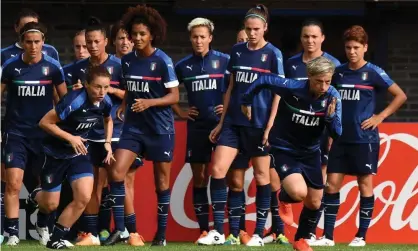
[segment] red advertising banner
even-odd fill
[[[380,126],[380,155],[378,173],[374,178],[374,193],[376,200],[375,207],[368,236],[368,243],[418,243],[418,172],[418,124],[408,123],[387,123]],[[168,241],[195,241],[199,234],[199,230],[192,204],[192,172],[189,164],[184,162],[186,138],[186,122],[176,122],[176,141],[171,176],[171,188],[172,192],[168,225],[167,237]],[[152,163],[146,162],[145,166],[138,170],[136,177],[135,206],[137,217],[138,232],[144,236],[146,240],[152,240],[156,230],[157,224],[156,199]],[[356,233],[358,226],[359,194],[355,178],[347,176],[341,191],[341,206],[338,214],[334,236],[337,242],[350,242]],[[245,180],[245,186],[247,209],[247,229],[251,235],[255,225],[255,183],[253,179],[253,171],[251,167],[246,171]],[[296,229],[301,205],[297,204],[293,207],[296,224],[286,228],[286,235],[292,240]],[[323,219],[321,219],[317,233],[322,236]],[[271,224],[270,215],[265,230],[270,228]],[[225,215],[225,229],[227,234],[227,215]]]

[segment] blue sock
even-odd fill
[[[61,240],[68,232],[69,234],[70,228],[67,228],[58,223],[55,223],[51,237],[50,236],[50,241],[53,242]]]
[[[96,214],[83,214],[83,223],[84,230],[86,233],[90,233],[94,236],[97,236],[98,234],[98,215]]]
[[[272,223],[271,232],[275,233],[276,235],[283,234],[284,234],[284,224],[279,215],[279,207],[277,195],[277,191],[275,191],[271,193],[271,204],[270,209],[272,216]]]
[[[102,190],[101,205],[100,204],[99,217],[99,230],[105,230],[110,231],[111,213],[111,207],[108,206],[106,202],[108,202],[105,200],[109,199],[109,189],[108,187],[104,187]]]
[[[167,224],[169,207],[170,201],[170,189],[166,189],[168,190],[157,192],[158,206],[157,212],[158,216],[157,238],[159,240],[164,240],[167,238],[165,237]]]
[[[241,191],[233,191],[229,188],[228,195],[227,207],[229,222],[229,228],[230,232],[234,237],[238,237],[240,228],[239,228],[242,211]]]
[[[5,217],[5,232],[6,232],[11,236],[16,235],[14,236],[19,236],[19,219],[17,218],[9,218]]]
[[[224,225],[225,207],[227,200],[227,192],[225,178],[218,179],[211,177],[210,189],[211,195],[212,206],[214,223],[214,229],[220,233],[220,234],[224,234]]]
[[[137,232],[136,227],[136,215],[135,213],[131,213],[133,214],[125,215],[125,226],[128,232],[131,233],[135,233]]]
[[[49,214],[48,223],[47,222],[48,226],[49,232],[50,234],[53,230],[56,220],[57,215],[57,211],[55,210]]]
[[[43,228],[47,227],[49,222],[50,214],[46,213],[44,213],[40,210],[39,209],[37,216],[37,220],[36,225],[41,228]]]
[[[290,203],[297,203],[300,201],[296,201],[291,198],[284,189],[283,187],[282,187],[279,193],[279,199],[281,202]]]
[[[324,196],[323,196],[321,201],[321,205],[319,210],[318,213],[315,226],[314,226],[312,230],[311,228],[311,234],[315,235],[316,237],[316,229],[320,220],[320,218],[321,218],[324,206]]]
[[[359,213],[360,219],[358,233],[357,231],[356,237],[362,237],[365,241],[366,237],[366,234],[370,224],[370,222],[372,218],[374,206],[374,195],[370,196],[372,197],[360,197],[360,209]]]
[[[295,241],[296,241],[302,238],[304,239],[308,239],[311,230],[316,223],[317,214],[319,209],[310,209],[305,206],[304,206],[300,215],[299,221],[299,225],[295,236]]]
[[[340,193],[336,193],[332,194],[325,193],[324,196],[324,236],[328,239],[333,240],[333,235],[337,216],[340,205]]]
[[[1,215],[0,222],[1,224],[0,229],[0,233],[3,234],[4,230],[5,213],[4,200],[4,196],[6,184],[4,181],[1,181],[1,185],[0,198],[1,202],[0,207],[0,217]]]
[[[256,218],[256,227],[254,233],[258,235],[263,238],[263,234],[265,225],[270,207],[271,191],[271,187],[270,182],[269,184],[260,186],[257,186],[256,197],[256,211],[257,209]]]
[[[111,198],[110,198],[113,202],[112,208],[115,226],[115,230],[122,231],[122,233],[125,229],[124,214],[124,206],[125,190],[125,186],[123,181],[119,182],[111,182],[110,185],[110,190]]]
[[[240,200],[241,198],[241,214],[239,226],[239,229],[246,232],[246,201],[245,192],[243,191],[241,191]]]
[[[200,188],[194,187],[193,188],[193,202],[195,214],[199,224],[200,230],[200,232],[207,231],[208,233],[209,229],[209,208],[207,192],[207,187]]]

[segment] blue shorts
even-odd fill
[[[342,173],[355,176],[362,175],[375,174],[377,173],[377,169],[379,154],[379,150],[380,146],[379,143],[361,143],[355,144],[333,143],[331,149],[329,157],[329,162],[328,166],[327,173]]]
[[[118,144],[118,149],[124,149],[129,150],[135,153],[140,156],[144,156],[148,160],[156,162],[171,162],[173,158],[174,142],[174,134],[153,134],[149,135],[141,134],[134,134],[130,132],[123,131]]]
[[[267,156],[269,152],[269,148],[263,145],[262,141],[264,133],[264,129],[260,128],[256,128],[240,126],[237,126],[225,124],[220,134],[218,141],[218,145],[228,146],[239,150],[239,152],[250,158],[255,157]]]
[[[312,154],[303,156],[304,157],[297,156],[293,156],[286,152],[276,149],[271,149],[270,153],[272,162],[280,178],[280,180],[284,180],[288,175],[295,173],[299,173],[303,176],[306,183],[308,187],[315,189],[322,189],[324,188],[322,172],[321,173],[320,150]]]
[[[186,152],[185,163],[210,163],[213,150],[215,145],[209,140],[209,137],[211,130],[203,129],[190,129],[188,126],[187,135],[187,141]]]
[[[103,162],[107,154],[107,153],[104,147],[104,142],[90,142],[89,145],[88,149],[89,157],[91,162],[94,167],[104,168],[106,166]],[[143,164],[142,160],[138,157],[137,157],[130,167],[131,170],[134,170],[141,166],[143,166]],[[116,153],[115,152],[118,147],[118,142],[112,142],[111,146],[112,148],[113,153]]]
[[[249,168],[250,158],[239,152],[233,161],[230,167],[232,169],[241,169],[245,170]]]
[[[61,191],[61,185],[65,178],[71,183],[76,180],[85,177],[93,177],[93,167],[89,159],[88,155],[79,155],[73,158],[67,159],[57,159],[45,154],[44,155],[44,164],[42,168],[41,177],[41,186],[42,190],[49,192],[57,192]]]
[[[324,130],[324,132],[320,140],[321,161],[321,165],[328,165],[329,151],[329,136],[328,131]]]
[[[4,152],[4,162],[6,168],[19,168],[25,171],[26,166],[30,166],[31,170],[34,174],[39,172],[41,168],[43,158],[41,148],[42,143],[42,139],[31,139],[20,136],[13,134],[8,133],[4,133],[2,140],[2,152]]]

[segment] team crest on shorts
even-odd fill
[[[150,70],[153,71],[156,69],[156,62],[152,62],[150,66]]]
[[[6,160],[9,164],[13,159],[13,153],[9,153],[8,155],[7,153]]]
[[[214,69],[218,69],[220,64],[219,61],[220,60],[212,60],[212,68]]]
[[[286,164],[282,165],[281,168],[282,172],[287,172],[289,168],[288,167]]]
[[[48,76],[49,74],[49,67],[45,66],[46,67],[42,67],[42,73],[44,76]]]
[[[45,182],[48,183],[52,183],[53,179],[52,175],[47,175],[45,178]]]
[[[262,54],[261,59],[262,62],[266,62],[268,57],[268,54]]]
[[[363,72],[362,75],[362,77],[361,77],[363,81],[367,80],[368,78],[368,72]]]
[[[112,75],[113,73],[113,68],[114,67],[110,66],[106,68],[108,69],[107,70],[109,73],[110,74]]]

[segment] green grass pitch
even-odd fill
[[[289,245],[268,244],[263,247],[255,247],[251,248],[243,246],[212,246],[208,247],[195,245],[191,243],[169,242],[166,247],[150,247],[150,243],[146,243],[146,246],[142,247],[132,247],[125,244],[120,244],[110,247],[75,247],[69,250],[86,251],[117,251],[146,250],[152,250],[195,251],[208,250],[206,251],[219,250],[219,251],[226,250],[264,250],[268,251],[273,250],[293,250],[291,246]],[[370,244],[365,247],[355,248],[351,248],[347,247],[347,244],[339,244],[334,247],[313,247],[314,251],[347,251],[351,250],[362,251],[418,251],[418,245],[400,245],[378,244]],[[7,247],[3,245],[1,246],[1,250],[26,251],[51,250],[41,245],[36,241],[22,241],[19,246],[13,247]]]

